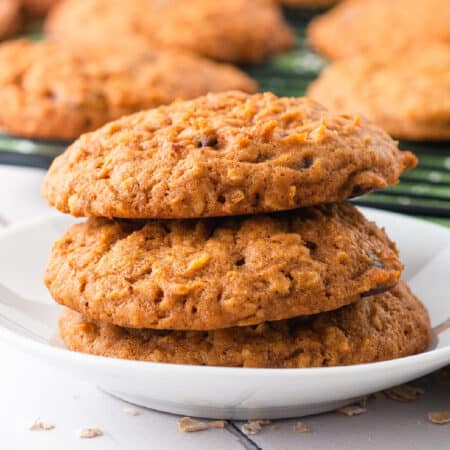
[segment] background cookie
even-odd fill
[[[376,225],[367,221],[351,204],[336,204],[275,215],[190,221],[111,221],[104,219],[90,219],[82,224],[74,225],[53,247],[44,280],[55,300],[92,318],[130,327],[168,329],[210,329],[251,324],[332,310],[375,291],[386,290],[397,282],[402,268],[395,246]]]
[[[204,332],[196,332],[144,330],[132,330],[86,319],[77,313],[67,310],[60,319],[60,331],[62,339],[71,350],[103,356],[158,362],[201,365],[288,368],[333,366],[376,362],[411,355],[425,350],[430,342],[430,326],[427,311],[402,281],[391,291],[368,298],[337,310],[304,319],[294,319],[276,322],[269,322],[254,326]]]
[[[177,51],[119,51],[112,53],[82,49],[75,51],[56,42],[46,41],[35,43],[25,40],[18,40],[0,45],[0,123],[2,128],[13,134],[38,138],[71,140],[83,133],[97,128],[109,121],[133,112],[171,102],[177,98],[188,99],[210,92],[232,89],[239,89],[251,92],[256,91],[256,83],[234,67],[213,62],[197,56]]]
[[[221,61],[255,63],[261,62],[267,58],[294,45],[294,35],[283,19],[281,12],[275,2],[268,0],[228,0],[224,2],[205,0],[173,0],[167,3],[155,0],[92,0],[88,1],[64,0],[52,12],[46,23],[46,31],[56,38],[65,40],[77,45],[81,42],[95,44],[116,39],[120,40],[127,35],[139,35],[154,45],[166,46],[183,48]]]
[[[386,55],[382,59],[366,55],[333,63],[325,69],[317,80],[308,88],[308,95],[335,111],[362,114],[385,129],[390,134],[401,139],[414,140],[440,140],[450,139],[450,44],[428,43],[390,57]]]
[[[308,30],[308,38],[313,47],[328,58],[337,59],[363,54],[383,54],[389,52],[406,50],[411,46],[434,40],[446,42],[450,42],[450,2],[446,0],[346,0],[341,2],[333,9],[325,14],[314,19],[310,24]]]
[[[336,201],[385,187],[397,181],[400,174],[417,163],[412,153],[399,151],[397,145],[384,131],[359,118],[331,113],[313,100],[302,98],[279,98],[269,93],[252,95],[236,92],[210,95],[125,117],[81,138],[53,162],[44,183],[43,192],[48,202],[59,210],[78,216],[95,216],[133,218],[184,218],[242,214],[289,209]]]

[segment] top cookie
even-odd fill
[[[43,193],[49,203],[58,209],[76,216],[96,216],[130,218],[186,218],[220,216],[284,210],[337,201],[395,183],[402,172],[416,165],[414,154],[399,151],[395,142],[381,129],[360,118],[331,113],[315,101],[305,98],[279,98],[270,93],[249,95],[237,91],[210,95],[135,114],[111,123],[92,133],[84,135],[54,161],[44,182]]]
[[[229,65],[216,63],[199,56],[179,51],[158,51],[134,47],[133,51],[111,47],[107,49],[97,50],[90,49],[74,50],[56,42],[44,41],[36,43],[26,40],[17,40],[0,45],[0,125],[13,134],[38,138],[71,140],[83,133],[97,128],[109,121],[137,111],[169,103],[176,99],[188,99],[211,92],[236,89],[252,92],[256,91],[256,83],[239,70]]]
[[[392,135],[401,139],[416,140],[435,140],[450,139],[450,44],[435,43],[435,42],[416,47],[393,57],[378,58],[365,55],[336,62],[329,65],[309,88],[308,95],[334,110],[362,114],[382,127]]]
[[[84,0],[65,0],[52,11],[46,23],[46,31],[52,36],[77,44],[81,42],[98,44],[105,41],[120,40],[129,35],[138,36],[153,44],[187,49],[214,59],[231,62],[257,63],[294,45],[294,35],[283,19],[279,8],[274,2],[266,0],[228,0],[223,2],[207,0],[173,0],[169,1],[149,0]]]
[[[330,59],[339,59],[362,54],[367,55],[368,53],[383,54],[387,52],[402,51],[414,45],[433,40],[450,42],[450,2],[445,0],[347,0],[342,2],[329,12],[313,20],[308,27],[308,38],[314,48]]]

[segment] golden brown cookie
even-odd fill
[[[390,134],[401,139],[414,140],[443,140],[450,139],[450,44],[428,43],[393,56],[381,58],[368,56],[357,57],[336,62],[327,67],[320,76],[308,89],[308,95],[336,111],[361,114],[385,129]]]
[[[314,19],[308,27],[308,38],[313,47],[328,58],[339,59],[358,55],[377,54],[383,55],[387,52],[400,52],[424,42],[435,41],[450,42],[450,0],[346,0],[341,2],[329,12]]]
[[[233,62],[258,63],[294,45],[294,35],[283,19],[281,12],[275,2],[268,0],[228,0],[223,2],[214,0],[173,0],[169,1],[151,0],[91,0],[87,1],[73,0],[64,0],[51,13],[46,24],[46,31],[54,37],[71,42],[76,45],[85,42],[98,44],[103,41],[120,40],[125,36],[134,35],[140,36],[152,44],[186,49],[222,61]]]
[[[398,281],[402,267],[395,246],[376,225],[367,221],[351,204],[336,204],[263,216],[175,221],[112,221],[105,219],[92,219],[72,227],[53,246],[44,281],[55,300],[92,318],[128,327],[170,329],[211,329],[251,324],[332,310],[372,293],[389,289]]]
[[[19,0],[0,0],[0,39],[6,38],[20,31],[24,24],[24,18],[22,13],[21,4]]]
[[[429,318],[426,310],[403,281],[393,290],[364,299],[338,310],[308,317],[264,323],[260,325],[209,331],[189,331],[141,330],[122,328],[102,322],[90,321],[74,311],[66,310],[60,320],[60,334],[67,347],[71,350],[103,356],[137,360],[182,364],[243,367],[292,368],[334,366],[367,363],[392,359],[419,353],[427,349],[431,338]]]
[[[188,99],[210,92],[232,89],[239,89],[251,92],[256,91],[256,83],[240,71],[232,66],[213,62],[198,56],[178,51],[132,51],[109,54],[86,49],[78,53],[56,42],[44,41],[37,43],[26,40],[17,40],[0,45],[0,121],[2,128],[13,134],[38,138],[71,140],[83,133],[97,128],[109,121],[133,112],[169,103],[176,99]]]
[[[235,92],[210,95],[125,117],[81,138],[53,162],[44,183],[43,192],[48,202],[59,210],[78,216],[95,216],[133,218],[187,218],[243,214],[284,210],[341,200],[385,187],[396,182],[403,171],[415,166],[416,158],[409,152],[400,152],[396,143],[381,129],[357,117],[331,113],[313,100],[304,98],[279,98],[270,93],[251,95]]]

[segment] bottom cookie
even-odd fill
[[[60,318],[60,334],[67,347],[71,350],[103,356],[127,359],[170,363],[217,366],[283,368],[318,367],[356,364],[387,360],[419,353],[427,348],[431,339],[430,325],[427,311],[402,280],[397,286],[390,291],[363,299],[358,302],[337,310],[303,318],[297,318],[249,326],[210,331],[170,331],[143,329],[129,329],[87,319],[75,311],[66,310]]]

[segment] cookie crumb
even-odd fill
[[[415,401],[418,396],[424,394],[425,391],[421,388],[408,385],[401,385],[385,390],[384,393],[387,397],[393,400],[404,402]]]
[[[293,432],[298,433],[303,433],[310,432],[310,428],[304,423],[300,421],[299,421],[295,423],[293,427]]]
[[[225,421],[221,420],[214,420],[216,421],[212,421],[208,422],[208,427],[211,428],[220,429],[225,427]]]
[[[100,428],[96,427],[88,427],[90,428],[85,428],[81,429],[79,433],[79,437],[85,439],[89,439],[97,437],[103,436],[103,432]]]
[[[241,426],[241,430],[244,434],[249,435],[254,435],[259,433],[262,429],[261,425],[258,424],[260,423],[254,422],[248,422]]]
[[[53,424],[47,423],[37,418],[29,428],[29,430],[34,431],[48,431],[54,429],[55,427]]]
[[[347,416],[353,416],[362,414],[367,412],[367,408],[363,407],[359,405],[347,405],[349,406],[342,407],[337,409],[336,412]]]
[[[447,424],[450,423],[450,410],[444,410],[446,411],[441,411],[429,412],[428,415],[428,419],[431,423],[439,425]]]
[[[182,418],[177,420],[177,424],[179,431],[184,432],[192,432],[203,431],[207,429],[209,427],[205,424],[207,423],[197,421],[189,417],[184,417]]]
[[[244,434],[249,435],[253,435],[259,433],[262,429],[262,427],[270,425],[272,421],[268,419],[249,419],[243,426],[242,424],[241,430]]]
[[[130,407],[126,407],[123,409],[123,413],[126,415],[131,416],[136,416],[140,415],[140,413],[137,409]]]

